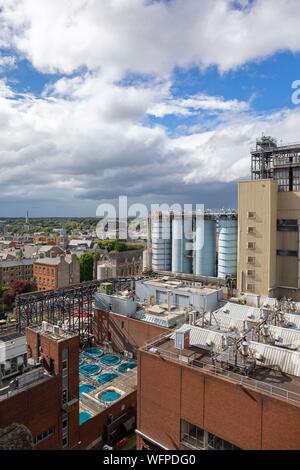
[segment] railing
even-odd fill
[[[210,374],[220,377],[225,377],[230,380],[241,386],[247,386],[263,392],[275,397],[283,399],[300,407],[300,394],[295,392],[290,391],[284,388],[263,382],[225,369],[218,365],[216,365],[205,363],[199,360],[192,360],[188,365],[189,367],[201,369]],[[178,363],[183,363],[180,354],[160,348],[159,344],[170,337],[170,335],[165,336],[161,335],[160,337],[140,349]]]

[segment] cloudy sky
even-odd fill
[[[279,141],[292,142],[300,140],[300,106],[292,103],[292,83],[300,77],[300,0],[0,0],[0,216],[19,216],[29,209],[32,216],[94,216],[99,202],[114,201],[120,195],[128,195],[132,202],[176,202],[203,203],[212,208],[236,206],[236,180],[249,177],[250,160],[249,149],[262,133],[276,137]]]

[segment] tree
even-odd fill
[[[12,305],[15,301],[16,296],[25,293],[34,291],[36,288],[35,283],[30,281],[22,280],[16,280],[11,282],[9,289],[5,291],[2,297],[4,303],[8,305]]]
[[[14,423],[6,427],[0,429],[0,450],[33,450],[34,447],[32,435],[28,428],[23,425]]]
[[[94,258],[94,254],[92,253],[84,253],[80,258],[80,278],[81,282],[84,282],[93,280],[93,274]]]

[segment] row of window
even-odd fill
[[[32,267],[28,267],[24,268],[23,266],[19,266],[17,267],[12,267],[2,268],[2,271],[5,272],[11,273],[12,272],[19,272],[32,273]]]
[[[55,286],[55,282],[54,279],[50,281],[51,280],[47,279],[39,277],[38,280],[39,285],[48,286],[48,287],[52,286],[53,287]]]
[[[181,442],[188,445],[193,448],[199,450],[238,450],[238,448],[231,443],[222,439],[217,436],[202,429],[188,422],[181,420]]]
[[[55,270],[54,268],[38,267],[40,268],[36,267],[35,268],[35,274],[53,275],[55,274]]]
[[[54,435],[55,429],[54,427],[50,427],[47,431],[44,432],[39,434],[38,436],[34,437],[33,441],[35,445],[36,445]]]

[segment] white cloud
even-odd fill
[[[3,10],[0,21],[4,22],[5,28],[1,33],[2,43],[14,45],[20,52],[26,55],[36,68],[45,71],[59,71],[69,73],[82,66],[86,66],[90,69],[101,69],[109,76],[119,76],[128,71],[143,73],[165,74],[170,72],[175,65],[183,67],[196,64],[205,67],[216,64],[222,72],[240,66],[248,61],[260,59],[282,50],[300,51],[300,31],[299,27],[300,5],[299,0],[261,0],[239,2],[242,8],[234,8],[238,2],[230,0],[174,0],[167,4],[163,1],[150,3],[140,0],[1,0],[0,5]]]
[[[0,71],[8,69],[14,68],[16,64],[16,58],[12,56],[0,56]]]
[[[108,83],[97,76],[88,75],[83,79],[64,79],[55,84],[41,99],[26,94],[16,100],[6,83],[2,84],[5,93],[0,93],[0,161],[1,165],[0,180],[2,197],[38,200],[42,197],[62,203],[73,198],[77,200],[88,199],[96,200],[113,198],[117,195],[125,193],[139,201],[149,197],[160,199],[167,195],[192,193],[196,199],[201,188],[208,187],[213,183],[228,183],[248,175],[250,166],[249,149],[255,138],[264,132],[286,140],[294,140],[300,126],[300,110],[287,111],[259,117],[243,112],[219,124],[217,128],[208,132],[198,132],[178,138],[170,138],[162,126],[149,127],[142,121],[148,109],[160,99],[164,100],[168,91],[168,85],[142,87],[132,86],[126,88]]]
[[[0,81],[0,181],[2,198],[41,200],[54,200],[61,205],[75,198],[74,207],[83,199],[110,199],[125,192],[136,199],[155,198],[189,194],[196,199],[203,188],[214,188],[213,184],[229,183],[248,175],[250,166],[249,147],[262,131],[285,140],[295,140],[300,124],[300,113],[298,109],[256,117],[250,107],[250,102],[226,99],[201,93],[181,98],[172,96],[172,72],[175,66],[186,67],[193,65],[204,67],[216,64],[222,72],[242,65],[250,60],[257,60],[284,49],[295,51],[300,50],[300,1],[293,0],[258,0],[254,2],[222,0],[174,0],[167,5],[162,2],[149,3],[139,0],[0,0],[0,45],[26,58],[41,72],[60,72],[66,76],[47,86],[40,97],[28,94],[16,95],[5,80]],[[149,115],[160,117],[169,115],[196,116],[203,113],[217,114],[215,128],[205,132],[196,127],[188,129],[188,135],[172,139],[164,126],[148,124]],[[119,83],[128,73],[147,74],[146,80],[122,87]]]
[[[201,111],[212,113],[229,112],[240,112],[249,110],[250,103],[236,100],[225,100],[221,97],[210,96],[203,94],[198,94],[185,98],[178,98],[168,97],[166,101],[156,104],[148,110],[148,114],[161,118],[168,115],[187,116],[197,114]]]

